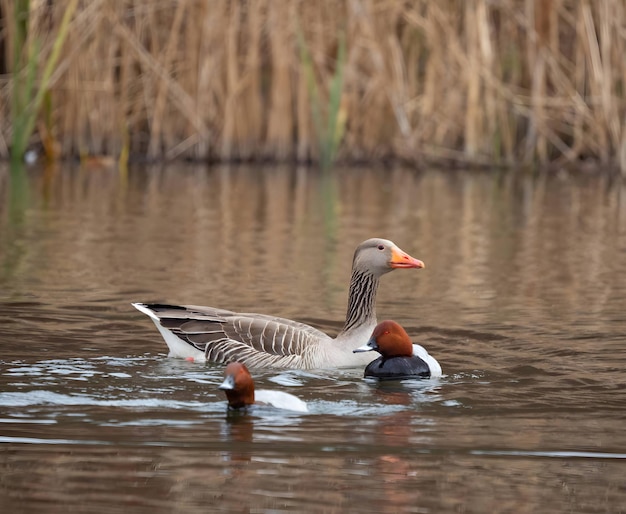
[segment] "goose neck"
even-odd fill
[[[378,277],[369,272],[356,269],[352,273],[349,291],[348,305],[346,319],[342,332],[344,334],[349,331],[354,330],[365,324],[375,323],[376,318],[375,307],[375,301],[379,281]]]

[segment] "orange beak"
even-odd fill
[[[390,263],[390,267],[394,269],[399,268],[424,268],[425,264],[421,261],[409,255],[403,251],[396,247],[391,249],[392,257]]]

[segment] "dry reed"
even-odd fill
[[[346,122],[339,157],[345,161],[397,157],[411,162],[454,161],[470,164],[536,165],[596,162],[626,171],[626,7],[624,0],[466,0],[421,1],[381,0],[326,0],[300,3],[287,0],[224,1],[182,0],[81,1],[51,85],[50,109],[46,123],[39,124],[31,145],[54,136],[61,156],[119,154],[128,143],[131,155],[156,159],[181,157],[208,160],[316,160],[319,147],[310,107],[310,94],[298,44],[298,30],[307,43],[322,106],[329,106],[330,84],[336,72],[339,35],[346,34],[346,54],[340,114]],[[0,77],[0,156],[7,157],[11,135],[10,101],[13,82],[11,0],[0,0],[5,76]],[[31,0],[29,36],[42,43],[40,71],[50,53],[66,3]]]

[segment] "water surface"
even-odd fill
[[[0,175],[0,503],[15,512],[287,512],[619,512],[626,503],[626,313],[626,186],[604,175],[536,175],[396,169],[340,169],[330,178],[308,169],[176,166],[132,169],[126,177],[114,170],[32,169],[18,193],[3,168]],[[442,362],[442,379],[378,384],[362,380],[362,370],[256,370],[257,387],[290,390],[308,402],[310,413],[300,414],[261,408],[247,415],[228,415],[221,390],[222,366],[167,359],[165,345],[150,320],[130,307],[132,300],[201,304],[268,313],[304,321],[333,334],[342,327],[352,254],[357,243],[371,236],[387,237],[427,264],[424,270],[398,270],[382,278],[378,299],[378,319],[393,318]]]

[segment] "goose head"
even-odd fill
[[[372,238],[363,242],[356,248],[353,260],[353,269],[363,271],[368,271],[377,276],[380,276],[395,269],[412,268],[425,268],[423,262],[409,255],[401,249],[392,241],[380,238]]]

